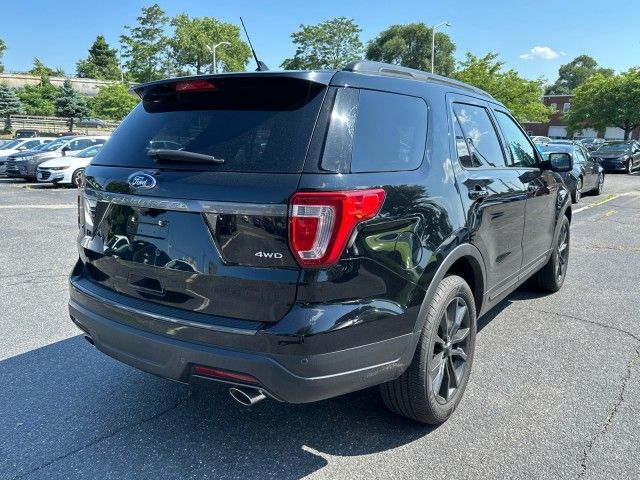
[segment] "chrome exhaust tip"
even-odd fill
[[[253,389],[236,387],[232,387],[229,389],[229,393],[233,399],[245,406],[251,406],[266,398],[265,394],[261,391],[257,389]]]

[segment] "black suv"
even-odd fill
[[[142,101],[122,123],[87,168],[84,188],[79,192],[79,259],[70,277],[70,316],[91,344],[112,357],[146,371],[181,382],[214,380],[229,383],[233,397],[248,405],[268,396],[287,403],[313,402],[378,384],[389,409],[421,422],[444,422],[460,401],[470,373],[476,338],[476,320],[531,276],[542,289],[556,292],[564,282],[569,253],[570,195],[556,171],[569,171],[572,159],[565,153],[552,154],[545,161],[508,111],[485,92],[449,79],[388,64],[358,61],[339,71],[237,73],[166,80],[133,87]],[[159,145],[177,145],[179,149],[155,148]]]

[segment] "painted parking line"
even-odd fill
[[[579,213],[585,210],[602,205],[613,200],[617,199],[621,197],[632,195],[636,196],[640,195],[640,192],[626,192],[619,194],[615,194],[601,201],[597,201],[586,205],[573,211],[574,214]]]

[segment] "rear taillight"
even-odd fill
[[[327,267],[337,262],[340,258],[357,224],[375,217],[379,212],[384,201],[385,193],[383,189],[330,192],[301,192],[293,194],[290,205],[289,239],[291,249],[298,263],[304,267]]]

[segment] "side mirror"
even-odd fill
[[[571,155],[567,153],[550,153],[549,156],[550,169],[555,172],[567,172],[572,170],[573,166]]]
[[[64,157],[69,150],[70,152],[70,147],[67,145],[65,146],[61,149],[61,152]]]

